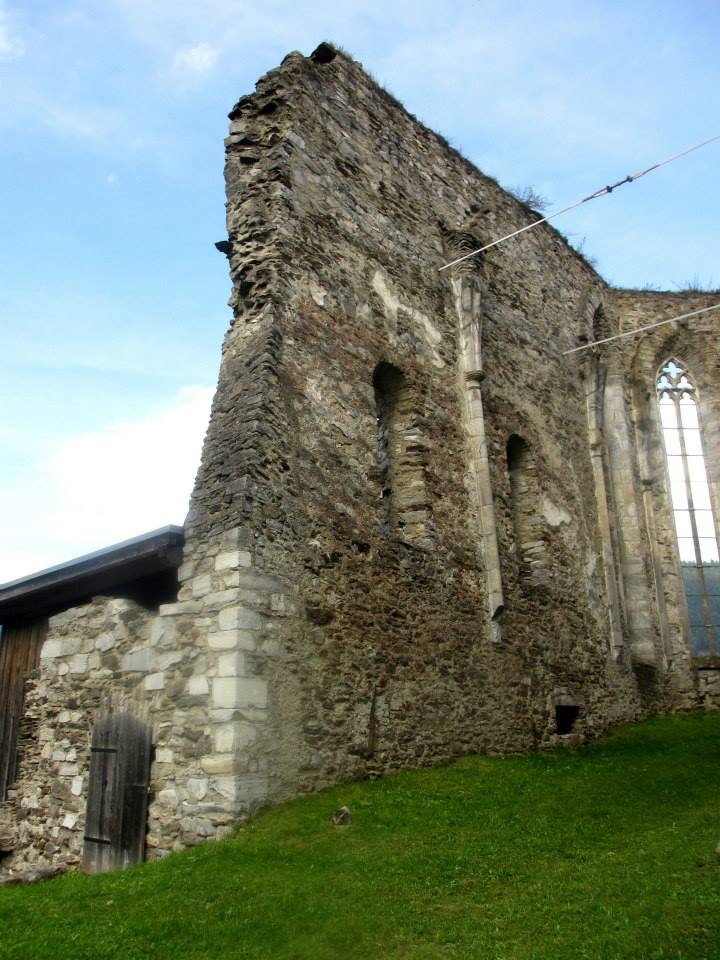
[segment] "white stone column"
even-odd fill
[[[587,397],[587,406],[589,445],[595,490],[598,525],[601,544],[601,552],[607,596],[607,608],[610,631],[610,646],[613,658],[616,662],[621,659],[624,647],[624,637],[621,602],[622,586],[618,581],[610,510],[608,501],[606,451],[602,432],[605,377],[599,359],[592,357],[588,364],[589,371]]]
[[[617,521],[621,572],[632,658],[634,662],[649,666],[659,666],[655,640],[656,630],[651,611],[652,607],[646,565],[647,545],[643,538],[640,511],[641,500],[638,495],[634,466],[635,454],[626,402],[623,372],[610,364],[604,394],[604,418],[603,433],[608,455],[608,465]]]
[[[479,285],[473,277],[461,276],[453,280],[459,317],[459,370],[464,402],[464,424],[468,442],[468,463],[477,514],[479,518],[482,552],[485,568],[490,619],[497,628],[497,621],[504,608],[504,604],[495,515],[485,430],[481,383],[483,378],[482,355],[481,299]]]

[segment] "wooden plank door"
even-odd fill
[[[40,651],[47,634],[47,619],[22,625],[3,626],[0,638],[0,801],[5,800],[9,789],[18,775],[18,736],[23,713],[26,683],[29,675],[39,665]]]
[[[99,720],[93,729],[86,820],[83,868],[86,872],[95,873],[124,868],[144,860],[148,789],[152,747],[151,729],[129,713],[116,713]]]

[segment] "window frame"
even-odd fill
[[[718,553],[718,529],[707,473],[707,462],[697,385],[686,364],[676,356],[671,356],[659,367],[655,380],[657,405],[662,435],[670,506],[675,534],[675,544],[681,572],[687,615],[687,626],[693,657],[717,657],[720,653],[720,557]],[[699,526],[699,515],[703,515],[703,531]]]

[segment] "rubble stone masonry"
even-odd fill
[[[100,599],[52,618],[38,674],[29,684],[20,778],[11,801],[19,836],[15,861],[80,861],[90,735],[94,720],[113,710],[129,710],[151,726],[155,748],[147,851],[154,856],[218,835],[262,804],[349,778],[449,760],[467,752],[504,753],[585,741],[616,723],[650,713],[720,703],[715,670],[692,663],[654,391],[657,366],[679,350],[702,385],[703,418],[715,423],[720,412],[717,347],[711,320],[672,326],[573,355],[564,350],[713,302],[709,295],[615,291],[547,224],[447,271],[443,264],[538,217],[416,120],[346,55],[324,44],[309,58],[293,52],[232,109],[225,167],[233,321],[225,339],[219,384],[186,527],[179,599],[150,612],[128,601]],[[720,489],[720,434],[708,430],[707,457],[716,504]],[[562,732],[563,710],[572,711],[571,732]]]

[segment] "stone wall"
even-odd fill
[[[63,862],[78,865],[82,856],[85,811],[88,783],[90,733],[96,717],[120,709],[130,709],[134,714],[148,715],[143,689],[150,662],[146,653],[150,626],[147,611],[128,600],[96,598],[91,603],[51,617],[36,676],[28,683],[20,745],[20,776],[11,797],[16,823],[16,853],[9,865],[16,870],[27,864]]]
[[[245,528],[229,528],[216,538],[188,540],[179,576],[182,584],[177,603],[162,606],[152,628],[158,647],[183,657],[169,666],[151,702],[158,748],[152,774],[157,802],[150,811],[150,842],[162,851],[175,849],[225,832],[233,821],[248,814],[267,798],[274,773],[273,757],[279,746],[270,715],[268,674],[275,660],[284,655],[277,637],[294,604],[288,589],[277,577],[254,568],[252,538]]]
[[[648,536],[647,566],[648,577],[659,612],[659,659],[664,661],[669,702],[677,706],[698,703],[698,697],[705,706],[720,705],[716,672],[720,664],[718,658],[693,659],[690,655],[691,643],[687,626],[687,610],[681,577],[662,434],[655,394],[655,384],[660,367],[675,355],[686,363],[696,384],[706,466],[716,525],[720,514],[720,444],[716,427],[720,414],[720,384],[718,380],[717,314],[710,313],[687,320],[665,325],[619,343],[612,362],[621,368],[633,433],[633,445],[637,460],[639,485],[638,512],[643,518]],[[717,302],[717,295],[693,292],[669,293],[646,291],[618,291],[615,296],[615,306],[621,330],[628,330],[701,309]]]
[[[700,296],[615,291],[547,224],[448,271],[440,268],[451,259],[537,217],[416,120],[347,57],[324,45],[310,59],[293,53],[232,110],[226,165],[233,322],[225,340],[219,384],[190,510],[177,600],[151,612],[121,600],[100,600],[52,619],[39,676],[29,687],[22,773],[15,799],[24,859],[79,858],[91,729],[102,713],[127,708],[152,726],[154,742],[148,848],[156,856],[222,833],[263,803],[347,778],[442,761],[469,751],[507,752],[586,741],[611,725],[658,711],[718,702],[715,674],[699,676],[689,654],[654,398],[654,372],[668,350],[680,349],[697,371],[708,418],[720,413],[716,352],[701,323],[566,356],[571,347],[709,302]],[[715,495],[720,491],[718,442],[708,441]],[[571,731],[558,733],[558,719],[578,714]]]
[[[270,708],[292,746],[277,768],[282,791],[403,765],[437,762],[467,750],[518,750],[554,740],[554,703],[570,698],[583,706],[577,731],[583,736],[643,710],[631,672],[608,655],[610,644],[582,370],[561,358],[587,322],[588,302],[611,297],[602,281],[553,229],[543,228],[460,271],[439,272],[456,253],[528,222],[534,215],[408,115],[349,59],[325,49],[310,60],[293,53],[233,110],[227,147],[228,223],[235,320],[225,345],[225,358],[200,486],[213,484],[220,460],[244,491],[208,516],[205,501],[196,500],[190,525],[243,521],[253,532],[258,567],[276,573],[298,595],[300,616],[287,623],[282,676],[271,675],[271,689],[283,689]],[[253,464],[244,453],[243,406],[236,405],[238,369],[257,343],[273,343],[257,402],[273,413],[263,423]],[[512,436],[521,438],[532,458],[535,539],[518,548],[507,453]],[[378,439],[378,376],[391,369],[402,382],[402,424],[392,444]],[[392,472],[410,479],[410,500]]]
[[[28,683],[21,740],[20,775],[8,803],[15,825],[15,854],[3,862],[3,869],[17,871],[27,864],[76,863],[81,862],[92,730],[99,718],[126,711],[151,726],[155,750],[151,774],[147,844],[149,856],[159,856],[223,833],[267,798],[278,738],[267,728],[268,685],[264,675],[268,661],[279,655],[278,627],[293,608],[287,589],[278,579],[253,570],[244,532],[232,528],[211,545],[203,542],[201,552],[189,543],[179,575],[182,584],[177,602],[162,605],[158,611],[148,610],[130,600],[100,597],[51,618],[38,672]]]

